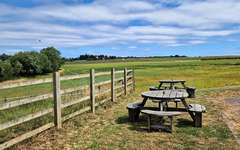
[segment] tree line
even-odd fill
[[[32,76],[36,75],[49,73],[58,70],[64,62],[61,56],[61,54],[56,48],[52,47],[48,47],[43,49],[38,52],[34,51],[24,52],[19,52],[15,54],[12,56],[4,54],[0,55],[0,81],[22,76]]]
[[[99,55],[85,54],[81,55],[79,57],[71,58],[65,58],[66,61],[70,61],[83,60],[103,60],[116,59],[121,58],[116,56],[101,55],[103,54]]]

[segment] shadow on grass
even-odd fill
[[[177,123],[176,127],[182,128],[193,127],[193,121],[191,120],[180,118],[178,120],[177,118]]]
[[[148,132],[147,117],[144,115],[140,115],[140,117],[138,121],[136,122],[130,122],[127,115],[123,115],[125,116],[121,116],[114,121],[118,124],[124,124],[128,125],[128,129],[131,130],[141,132]],[[180,118],[176,120],[177,124],[175,126],[179,128],[184,128],[193,127],[193,121],[191,120]],[[152,123],[154,124],[158,124],[160,120],[161,119],[157,117],[153,117],[155,118],[152,118]]]

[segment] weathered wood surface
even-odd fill
[[[159,80],[160,83],[185,83],[187,81],[183,80]]]
[[[96,75],[94,76],[99,76],[110,75],[112,73],[110,72],[99,72],[94,74]]]
[[[54,126],[54,123],[49,123],[47,124],[42,126],[38,128],[33,130],[21,135],[6,142],[2,144],[0,144],[0,150],[2,150],[12,146],[31,137],[40,133]]]
[[[53,94],[51,93],[47,93],[49,94],[45,94],[36,96],[32,96],[30,97],[17,100],[3,103],[0,103],[0,110],[3,110],[12,108],[27,104],[31,103],[45,100],[51,98],[53,98]],[[89,86],[84,86],[80,87],[76,87],[74,88],[62,89],[61,91],[61,95],[64,94],[70,93],[76,91],[84,90],[89,88]],[[112,83],[111,82],[110,80],[106,81],[105,81],[95,84],[95,86],[100,86],[108,84]],[[118,80],[123,80],[123,78],[118,78]],[[116,87],[115,89],[117,89]],[[128,84],[129,86],[129,83]]]
[[[177,116],[182,114],[182,112],[174,111],[160,111],[146,110],[141,110],[141,113],[148,114],[148,115],[161,116],[159,117],[168,116]]]
[[[111,99],[114,103],[115,99],[115,70],[116,69],[112,68],[111,73]]]
[[[60,73],[58,72],[54,72],[53,75],[53,91],[54,107],[54,121],[55,125],[59,130],[62,126],[61,109],[62,108],[61,105],[62,101],[61,103],[61,94],[60,79]]]
[[[186,91],[170,90],[158,90],[156,91],[152,91],[144,92],[142,93],[142,97],[147,98],[155,99],[158,100],[162,100],[177,99],[187,98],[188,97],[188,93]]]
[[[97,83],[95,84],[96,88],[98,86],[107,85],[105,84],[110,84],[111,82],[111,80],[106,80],[108,81],[103,81],[99,83]]]
[[[91,69],[90,72],[90,92],[91,106],[92,113],[95,113],[95,73],[94,69]]]
[[[124,94],[127,95],[127,69],[125,67],[124,72]]]
[[[62,108],[65,108],[79,103],[90,100],[90,96],[88,96],[72,101],[62,104]]]
[[[132,80],[133,84],[133,91],[135,91],[135,70],[133,68],[132,73],[132,79],[133,81]]]
[[[55,91],[54,94],[50,93],[32,97],[25,98],[0,104],[0,110],[2,110],[19,106],[26,104],[35,102],[48,99],[54,97],[59,100],[60,95],[70,93],[76,91],[83,90],[87,89],[93,85],[92,88],[96,86],[100,86],[111,83],[113,82],[111,80],[105,81],[94,85],[94,81],[94,78],[92,78],[93,83],[89,86],[79,87],[60,90],[60,80],[65,80],[76,79],[79,77],[88,77],[92,76],[88,74],[86,75],[77,75],[59,78],[61,74],[54,74],[53,83]],[[30,114],[20,118],[6,122],[7,123],[0,124],[0,130],[3,130],[23,123],[37,118],[48,114],[54,112],[54,111],[53,107],[49,109],[44,110],[34,113]],[[26,133],[22,135],[8,141],[2,144],[0,144],[0,149],[6,148],[11,146],[22,141],[35,135],[49,128],[54,126],[54,123],[50,123],[41,127]],[[67,102],[63,104],[59,103],[60,105],[60,109],[77,104],[86,101],[90,100],[90,96],[87,96],[82,98],[68,102]],[[61,122],[88,111],[92,110],[92,106],[88,106],[75,112],[61,118]],[[133,84],[133,82],[127,82],[134,79],[134,72],[131,71],[133,70],[128,70],[126,71],[125,71],[125,82],[125,87],[131,85],[129,84]],[[100,105],[112,99],[108,97],[104,99],[97,103],[93,103],[95,110],[95,107]],[[100,95],[111,92],[111,88],[95,95],[95,93],[94,92],[94,97],[98,95]],[[97,73],[98,76],[103,75],[109,75],[110,73],[111,72],[106,72],[104,73]],[[122,91],[118,93],[116,93],[116,97],[118,97],[125,93],[126,92]],[[115,79],[115,83],[119,81],[123,81],[124,79],[124,78],[119,78],[117,79],[113,78]],[[118,87],[114,86],[114,89],[123,88],[124,84]],[[115,74],[120,73],[124,73],[124,71],[117,71],[113,73]],[[52,82],[52,78],[50,82],[50,80],[44,80],[44,83],[51,82]],[[93,71],[92,77],[94,77],[95,77],[96,73],[95,75]],[[35,84],[41,84],[40,81],[39,82],[35,82]],[[128,88],[127,90],[128,92],[132,89]],[[23,84],[20,86],[24,86],[27,84]],[[31,83],[29,82],[29,84],[33,84]]]
[[[118,85],[120,86],[115,86],[115,90],[120,89],[125,87],[122,85]]]
[[[0,83],[0,89],[5,89],[19,87],[25,86],[29,86],[39,84],[50,83],[52,82],[52,78],[44,78],[46,79],[31,80],[21,81],[17,81],[12,83],[6,82]],[[67,80],[71,80],[76,79],[85,78],[89,77],[89,74],[80,74],[78,75],[73,75],[63,76],[61,77],[61,81]]]
[[[142,102],[135,102],[133,103],[129,103],[127,106],[128,109],[132,109],[141,108],[142,106],[141,107]]]
[[[189,111],[196,112],[206,112],[206,107],[199,104],[189,104]]]
[[[5,89],[19,87],[25,86],[29,86],[39,84],[49,83],[52,82],[52,78],[45,78],[45,79],[29,80],[24,81],[8,82],[8,81],[0,83],[0,89]],[[77,75],[73,75],[61,76],[61,81],[68,80],[78,79],[85,78],[89,77],[89,74],[79,74]],[[110,72],[100,72],[95,74],[97,75],[95,76],[110,75]],[[120,71],[116,71],[115,74],[123,73],[124,71],[122,70]],[[129,70],[130,73],[133,70]]]
[[[13,120],[0,124],[0,131],[14,126],[20,124],[34,119],[48,114],[53,112],[53,108],[49,108],[51,109],[48,109],[40,111],[30,114],[27,115]]]
[[[4,103],[0,103],[0,110],[3,110],[19,106],[35,102],[45,100],[53,97],[53,94],[51,93],[47,94],[46,94],[33,97],[25,98],[17,100]]]

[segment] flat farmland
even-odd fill
[[[150,59],[138,59],[107,61],[68,62],[61,68],[61,75],[72,75],[89,73],[89,69],[94,69],[98,72],[105,71],[110,71],[111,67],[119,70],[124,68],[135,69],[136,91],[128,96],[122,98],[117,102],[98,110],[96,115],[89,114],[81,115],[68,121],[64,125],[63,130],[59,131],[51,129],[36,137],[32,138],[30,144],[26,141],[18,145],[14,148],[25,148],[36,149],[40,147],[43,149],[58,149],[62,148],[81,149],[134,149],[134,145],[139,145],[144,149],[148,148],[153,149],[165,148],[174,149],[205,149],[207,144],[207,149],[239,149],[231,129],[221,115],[224,112],[233,114],[229,109],[225,111],[228,107],[234,109],[229,105],[226,107],[224,103],[226,99],[233,99],[240,96],[240,59],[204,60],[197,58],[154,58]],[[127,103],[141,100],[141,92],[147,91],[150,86],[157,86],[160,79],[178,79],[187,80],[186,85],[197,87],[197,97],[188,101],[192,103],[199,103],[205,105],[208,111],[204,116],[203,124],[203,128],[195,128],[191,126],[191,118],[187,115],[179,117],[175,120],[175,130],[173,134],[157,132],[148,133],[144,131],[139,131],[139,128],[146,126],[146,117],[138,124],[130,124],[127,120],[127,112],[126,107]],[[40,85],[28,86],[20,88],[16,88],[0,90],[0,102],[9,101],[14,97],[32,96],[51,92],[51,84],[42,84]],[[52,103],[40,103],[33,105],[29,105],[22,109],[14,109],[6,113],[6,111],[0,111],[0,122],[2,122],[16,118],[20,116],[43,108],[52,107]],[[88,85],[90,80],[86,79],[79,80],[61,81],[62,88],[67,88]],[[47,75],[38,76],[29,79],[37,79],[51,77],[51,73]],[[97,82],[103,81],[110,78],[106,77],[98,77]],[[10,131],[4,131],[0,136],[2,137]],[[233,132],[240,133],[237,127]],[[240,119],[233,116],[232,120]],[[29,78],[18,79],[21,80],[28,80]]]

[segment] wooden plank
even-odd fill
[[[133,82],[128,82],[127,85],[128,86],[133,84]]]
[[[118,78],[117,79],[116,77],[115,82],[123,81],[125,79],[122,77]]]
[[[53,81],[53,79],[51,78],[44,78],[46,79],[30,80],[22,81],[18,81],[14,83],[5,82],[1,83],[0,84],[0,89],[5,89],[19,87],[25,86],[29,86],[39,84],[49,83]],[[85,78],[89,77],[89,74],[80,74],[76,75],[71,75],[63,76],[61,77],[61,81],[68,80],[78,79]],[[110,75],[110,72],[98,72],[100,73],[96,73],[96,76],[106,75]],[[123,71],[118,71],[115,73],[123,73]]]
[[[172,90],[165,90],[161,91],[163,92],[162,98],[169,98],[171,91]]]
[[[124,88],[124,86],[122,85],[118,86],[117,87],[116,85],[115,90],[117,89]]]
[[[125,68],[124,71],[124,94],[127,95],[127,68]]]
[[[116,74],[124,73],[124,70],[119,70],[121,71],[115,71],[115,75]]]
[[[48,93],[50,94],[46,94],[32,97],[25,98],[18,100],[8,102],[4,103],[1,103],[0,106],[0,110],[3,110],[12,108],[23,105],[31,103],[40,101],[45,100],[49,98],[52,98],[53,97],[52,93]]]
[[[114,103],[115,99],[115,68],[112,68],[111,73],[111,99]]]
[[[31,80],[23,81],[19,81],[15,83],[11,83],[5,82],[0,84],[0,89],[5,89],[18,87],[27,86],[35,85],[40,84],[49,83],[53,81],[53,79],[51,78],[44,78],[46,79]],[[89,74],[83,74],[79,75],[70,75],[61,77],[61,81],[66,80],[71,80],[76,79],[85,78],[89,77]]]
[[[206,107],[199,104],[189,104],[189,111],[196,112],[205,112],[206,111]]]
[[[176,99],[176,94],[177,92],[172,90],[170,93],[170,96],[169,97],[174,99],[175,97]]]
[[[18,87],[27,86],[39,84],[45,83],[49,83],[52,82],[52,78],[44,78],[46,79],[32,80],[22,81],[14,83],[4,82],[0,84],[0,89],[5,89]]]
[[[111,75],[111,72],[98,72],[100,73],[95,73],[95,77],[98,76]]]
[[[117,97],[119,97],[123,94],[125,93],[123,92],[119,92],[121,93],[117,93],[116,96]]]
[[[65,89],[61,90],[61,94],[65,94],[70,93],[75,91],[84,90],[89,88],[89,86],[81,86],[83,87],[78,87]]]
[[[50,109],[48,109],[36,112],[36,113],[29,114],[23,117],[18,118],[14,120],[9,121],[2,124],[0,124],[0,131],[14,126],[20,124],[31,120],[37,118],[48,114],[54,111],[53,110],[51,107]]]
[[[71,75],[63,76],[61,77],[61,81],[67,80],[71,80],[76,79],[85,78],[89,77],[89,74],[79,74],[77,75]]]
[[[63,117],[63,119],[61,120],[65,121],[69,119],[74,117],[83,113],[91,110],[91,108],[92,107],[88,106],[75,112],[67,115]]]
[[[160,111],[146,110],[141,110],[142,113],[150,115],[159,116],[175,116],[183,114],[181,113],[183,112],[175,111]]]
[[[90,96],[85,96],[87,97],[82,98],[72,101],[62,104],[62,108],[64,108],[77,104],[85,101],[90,100]]]
[[[95,84],[95,86],[101,86],[106,84],[110,84],[111,82],[111,80],[106,80],[108,81],[105,81]]]
[[[54,107],[54,121],[55,125],[58,129],[62,127],[61,114],[61,96],[60,81],[60,73],[58,72],[54,72],[53,75],[53,91]]]
[[[133,69],[132,73],[132,77],[133,87],[133,91],[135,91],[135,70]]]
[[[18,100],[12,101],[5,103],[1,103],[0,106],[0,110],[3,110],[12,108],[27,104],[40,101],[45,100],[49,98],[52,98],[53,96],[53,94],[51,93],[47,93],[49,94],[45,94],[32,97],[25,98]],[[61,94],[65,94],[70,93],[75,91],[84,90],[89,88],[89,86],[82,86],[84,87],[70,88],[61,90]],[[99,86],[111,83],[110,79],[109,81],[99,82],[101,83],[96,84],[96,86]]]
[[[4,143],[0,144],[0,148],[1,150],[4,149],[8,148],[18,143],[38,134],[54,126],[54,123],[49,123],[47,124],[42,126],[38,128],[28,132],[19,136],[8,141]]]
[[[95,72],[94,74],[94,69],[91,69],[90,72],[90,92],[91,106],[92,113],[95,113],[95,74],[94,76]]]

